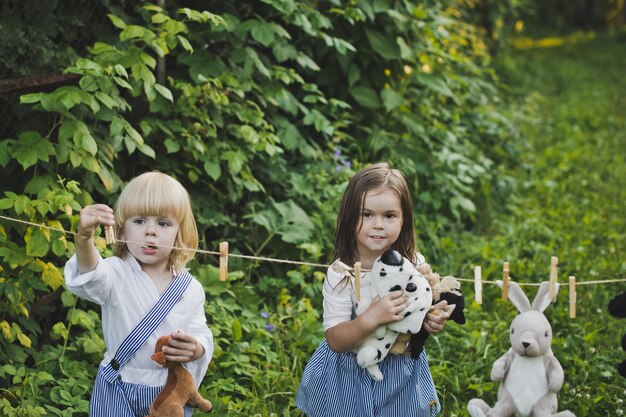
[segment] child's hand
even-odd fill
[[[445,310],[448,305],[447,301],[444,300],[437,303],[431,307],[429,311],[426,315],[424,320],[423,327],[428,333],[435,333],[439,332],[444,329],[450,314]]]
[[[204,348],[202,344],[197,341],[197,339],[192,336],[179,331],[171,334],[171,337],[167,345],[162,348],[162,351],[166,354],[166,359],[175,362],[188,362],[200,358],[204,353]]]
[[[402,320],[405,317],[398,314],[408,307],[408,299],[401,290],[391,292],[382,298],[377,296],[373,300],[366,312],[371,319],[375,321],[376,326],[378,326]]]
[[[88,239],[92,238],[95,230],[98,225],[115,226],[115,218],[112,209],[106,205],[102,204],[87,205],[81,210],[78,231],[78,236]]]

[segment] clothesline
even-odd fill
[[[291,260],[251,255],[240,254],[231,252],[226,254],[226,256],[230,257],[269,262],[315,267],[328,269],[331,265],[325,264]],[[37,223],[0,215],[0,219],[59,232],[68,235],[74,236],[78,233],[59,228]],[[198,253],[211,255],[224,256],[224,251],[213,251],[201,249],[191,249],[173,246],[160,246],[170,249],[186,251],[192,251]],[[626,282],[626,278],[621,279],[610,279],[600,280],[578,281],[575,285],[585,285],[608,284],[620,282]],[[517,282],[521,286],[538,286],[541,284],[535,283]],[[476,279],[457,278],[457,281],[475,283]],[[114,242],[141,244],[144,242],[137,242],[118,239]],[[497,284],[498,281],[481,280],[481,284]],[[363,268],[363,272],[367,271]],[[103,237],[97,237],[103,239]]]

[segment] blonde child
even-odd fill
[[[187,191],[179,182],[170,176],[159,172],[147,172],[131,180],[122,191],[115,206],[115,212],[103,203],[84,207],[81,211],[76,243],[76,253],[65,265],[65,279],[68,290],[80,297],[101,305],[103,333],[107,350],[100,364],[90,402],[90,417],[142,417],[148,414],[148,408],[166,382],[168,371],[151,360],[158,337],[171,334],[170,342],[163,349],[168,360],[184,363],[193,376],[198,387],[204,377],[213,353],[213,339],[204,314],[205,293],[200,283],[191,276],[185,267],[194,254],[198,244],[198,234]],[[114,226],[118,241],[114,246],[114,256],[103,259],[95,247],[93,235],[97,225]],[[185,407],[185,416],[191,416],[191,408]]]
[[[359,316],[355,316],[355,292],[349,278],[334,271],[332,267],[328,270],[323,286],[323,296],[325,341],[319,346],[306,366],[296,398],[296,405],[309,417],[423,417],[436,415],[440,408],[425,352],[421,353],[418,359],[412,359],[408,353],[401,355],[388,355],[379,365],[384,377],[382,381],[374,381],[368,372],[360,367],[352,350],[358,347],[378,326],[403,319],[398,314],[408,306],[407,299],[402,291],[395,291],[382,298],[374,298],[369,308]],[[370,269],[376,258],[389,248],[393,248],[417,264],[425,262],[424,256],[415,252],[415,236],[413,228],[413,209],[410,191],[403,175],[385,163],[378,163],[362,170],[351,179],[343,196],[337,220],[334,257],[349,266],[360,260],[363,269]],[[442,308],[448,304],[444,301],[432,307],[441,310],[439,315],[429,312],[423,326],[430,334],[442,330],[449,316]],[[366,273],[361,276],[361,299],[372,299],[370,275]]]

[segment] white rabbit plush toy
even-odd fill
[[[549,416],[562,417],[576,417],[570,410],[557,412],[557,392],[561,389],[564,379],[563,369],[551,350],[552,334],[551,325],[543,313],[551,301],[548,295],[548,282],[542,282],[531,307],[530,302],[518,284],[510,281],[508,295],[510,300],[521,313],[513,319],[509,332],[511,347],[507,352],[494,362],[491,372],[491,380],[500,382],[497,401],[492,409],[484,400],[475,398],[468,402],[468,412],[473,417],[545,417]],[[555,294],[559,285],[555,284]]]

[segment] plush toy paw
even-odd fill
[[[471,417],[488,417],[485,412],[491,408],[481,399],[472,399],[468,404],[467,408],[469,413]]]

